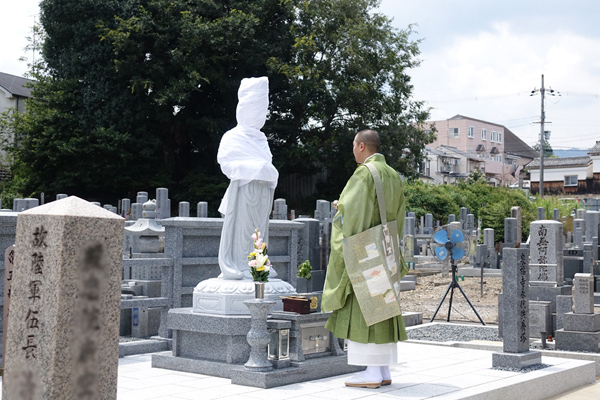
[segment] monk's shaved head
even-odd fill
[[[380,138],[378,132],[374,130],[369,129],[360,131],[356,134],[355,139],[356,143],[360,143],[363,142],[370,152],[375,153],[380,152]]]

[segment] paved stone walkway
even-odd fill
[[[205,400],[216,399],[239,400],[280,400],[287,399],[302,400],[337,399],[342,400],[365,399],[441,399],[504,400],[512,398],[582,400],[600,399],[600,384],[590,381],[590,370],[595,368],[592,362],[543,357],[542,362],[552,366],[525,374],[491,369],[491,351],[486,351],[403,342],[399,344],[399,357],[401,362],[391,368],[393,384],[376,389],[345,388],[344,381],[349,375],[344,375],[268,389],[262,389],[231,384],[229,379],[179,372],[151,367],[151,354],[128,356],[119,360],[117,400],[171,400],[190,399]],[[568,386],[579,378],[580,382],[574,391]]]
[[[425,399],[507,399],[506,394],[516,388],[520,398],[533,399],[545,389],[550,390],[553,381],[572,381],[586,362],[555,358],[543,357],[543,362],[553,367],[524,374],[491,369],[491,352],[487,351],[436,346],[404,342],[399,344],[399,358],[402,362],[392,367],[392,385],[374,389],[345,388],[344,381],[350,374],[268,389],[261,389],[230,384],[229,379],[151,368],[151,355],[130,356],[120,360],[119,369],[118,400],[215,399],[240,400],[325,399]],[[600,384],[589,384],[572,393],[555,399],[600,399]],[[541,379],[542,385],[518,386],[535,379]],[[566,371],[561,379],[551,374],[562,369]],[[585,397],[576,397],[580,391]],[[556,382],[560,388],[563,382]],[[564,392],[568,387],[558,391]]]

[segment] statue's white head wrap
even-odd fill
[[[268,108],[268,78],[263,76],[258,78],[247,78],[242,80],[238,93],[239,102],[236,110],[237,126],[225,133],[221,140],[217,155],[217,159],[222,171],[231,181],[238,180],[240,186],[248,183],[253,180],[268,181],[271,188],[276,188],[278,177],[278,172],[272,163],[272,155],[269,148],[266,136],[260,130],[265,124]],[[218,211],[226,210],[227,192]]]

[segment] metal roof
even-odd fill
[[[442,151],[426,146],[425,148],[426,152],[442,157],[456,158],[456,159],[460,158],[447,154],[446,152]]]
[[[467,153],[467,152],[460,150],[455,147],[446,145],[442,145],[438,147],[438,151],[440,148],[447,151],[451,151],[455,153],[463,156],[470,159],[483,162],[484,160],[479,159],[476,155]]]
[[[544,168],[576,167],[584,167],[589,165],[593,162],[589,156],[579,156],[577,157],[565,157],[559,158],[555,157],[551,158],[544,158]],[[534,169],[539,169],[540,163],[538,157],[526,165],[527,168]]]
[[[600,155],[600,141],[596,141],[595,145],[589,150],[587,154],[590,155]]]
[[[0,72],[0,87],[7,92],[12,96],[25,97],[30,98],[32,97],[30,88],[25,87],[26,83],[35,82],[35,81],[21,77]]]

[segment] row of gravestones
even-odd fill
[[[137,194],[135,203],[131,203],[131,199],[125,198],[119,200],[116,207],[110,204],[106,204],[102,206],[98,201],[90,203],[102,207],[110,211],[120,215],[127,220],[137,220],[143,217],[143,204],[149,201],[148,192],[139,191]],[[156,208],[157,219],[163,219],[171,217],[171,202],[168,196],[168,188],[156,188]],[[272,219],[280,220],[295,219],[295,211],[292,209],[288,215],[288,208],[285,199],[275,199],[273,205],[273,210]],[[13,201],[13,206],[12,210],[5,209],[4,211],[22,212],[40,205],[40,200],[36,198],[29,198],[25,199],[15,198]],[[318,200],[315,212],[315,218],[322,220],[332,218],[330,202],[323,200]],[[178,203],[178,217],[190,217],[190,202],[183,201]],[[202,218],[208,217],[208,203],[202,201],[197,203],[196,216]],[[67,194],[57,194],[56,200],[67,198]],[[43,193],[42,195],[42,205],[43,203]]]
[[[529,349],[529,337],[545,337],[552,334],[555,338],[555,345],[558,350],[600,352],[600,314],[594,312],[593,274],[575,274],[573,286],[564,285],[562,274],[562,223],[555,221],[542,220],[531,223],[531,248],[504,249],[503,290],[499,297],[499,333],[503,340],[503,352],[493,354],[493,367],[523,368],[541,362],[541,353]]]
[[[117,207],[110,204],[101,205],[98,201],[90,203],[122,216],[127,220],[137,220],[142,218],[143,206],[149,199],[148,192],[139,191],[133,204],[129,198],[124,198],[118,201]],[[156,188],[157,219],[171,218],[171,201],[168,197],[168,188]],[[22,212],[40,205],[40,199],[34,198],[29,198],[25,199],[15,198],[13,201],[13,206],[12,210],[5,209],[2,211],[7,211]],[[178,203],[178,217],[190,217],[190,203],[184,201]],[[208,210],[208,206],[206,202],[198,202],[196,214],[199,217],[207,217]],[[55,199],[58,200],[68,197],[66,194],[58,194]],[[41,200],[41,204],[44,204],[44,197],[42,193]]]

